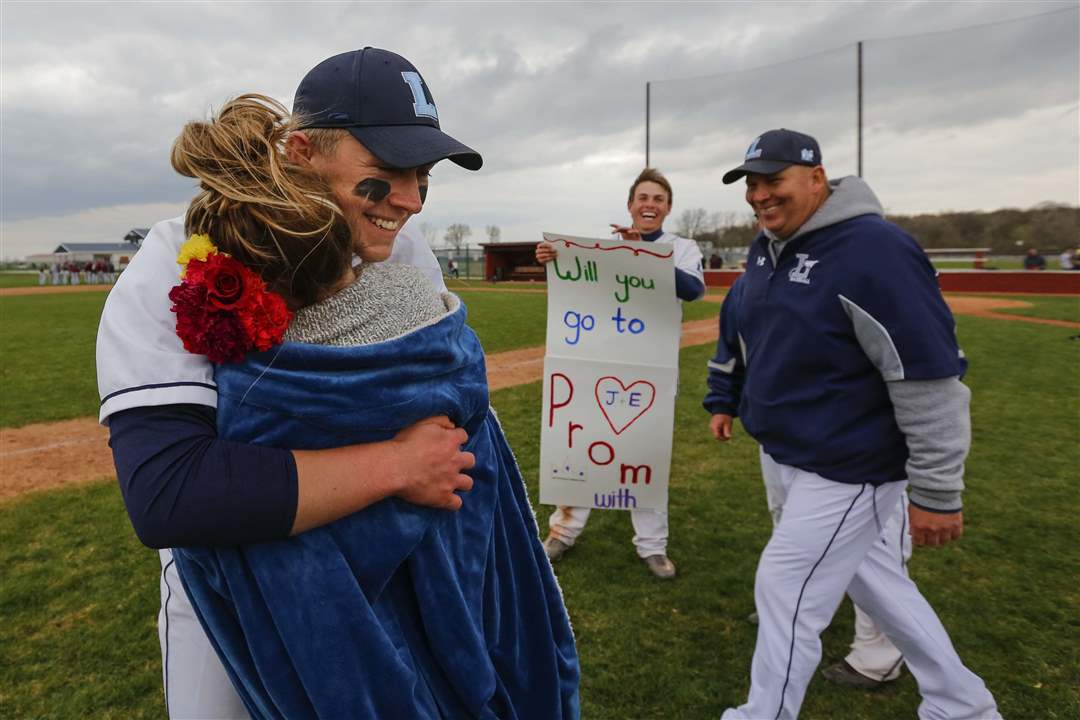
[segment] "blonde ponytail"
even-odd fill
[[[288,162],[283,151],[286,137],[294,127],[283,105],[260,94],[244,94],[226,103],[212,120],[187,123],[172,147],[171,162],[177,173],[197,179],[201,190],[189,206],[185,222],[189,233],[207,233],[218,247],[260,274],[273,291],[280,292],[293,307],[311,304],[340,281],[349,265],[352,252],[348,227],[326,184],[312,172]]]

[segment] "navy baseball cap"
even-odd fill
[[[755,139],[746,152],[743,164],[725,173],[721,180],[725,184],[730,184],[750,173],[769,175],[778,172],[794,164],[814,167],[822,164],[820,147],[814,138],[805,134],[781,128],[767,131]]]
[[[480,154],[441,131],[436,107],[431,92],[415,67],[403,57],[387,50],[367,47],[334,56],[320,63],[307,73],[296,90],[292,113],[300,118],[302,128],[342,128],[347,130],[380,160],[395,168],[412,168],[447,158],[469,170],[480,170],[483,161]]]

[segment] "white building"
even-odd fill
[[[54,263],[64,264],[72,262],[82,264],[89,262],[103,261],[111,263],[116,270],[124,269],[138,250],[142,241],[149,232],[149,228],[134,228],[125,235],[124,242],[78,243],[61,243],[52,253],[41,253],[28,256],[27,260],[32,263],[50,265]]]

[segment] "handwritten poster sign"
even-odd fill
[[[545,233],[544,238],[556,248],[557,259],[547,264],[548,316],[541,440],[540,499],[543,503],[607,509],[666,509],[676,386],[681,310],[675,297],[672,249],[667,245],[582,238]]]

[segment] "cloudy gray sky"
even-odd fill
[[[892,212],[1025,207],[1044,201],[1078,203],[1080,3],[1069,2],[551,3],[10,2],[0,4],[0,239],[4,258],[49,250],[60,241],[117,240],[129,229],[182,213],[193,184],[170,170],[168,151],[181,125],[240,93],[258,90],[290,104],[295,85],[308,69],[330,55],[368,45],[390,48],[416,63],[434,94],[444,129],[483,153],[486,166],[475,175],[444,162],[437,167],[423,220],[443,229],[453,222],[469,223],[478,242],[486,225],[500,225],[504,240],[536,240],[543,229],[582,235],[601,235],[609,222],[624,221],[626,187],[645,162],[645,81],[652,81],[651,159],[675,184],[675,213],[690,207],[742,212],[741,190],[718,182],[758,132],[773,127],[790,126],[818,136],[831,175],[855,171],[855,41],[864,39],[865,109],[864,174]],[[1043,13],[1056,14],[1018,22],[1002,22]]]

